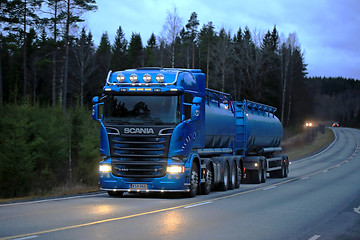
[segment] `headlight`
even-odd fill
[[[135,74],[131,74],[130,77],[130,81],[133,83],[137,82],[138,78],[139,77]]]
[[[108,173],[112,171],[111,165],[107,164],[101,164],[99,167],[99,172],[106,173]]]
[[[174,174],[183,173],[184,171],[184,166],[172,165],[174,166],[167,166],[167,173]]]
[[[143,80],[145,83],[149,83],[151,80],[151,75],[149,74],[144,74],[143,76]]]
[[[160,83],[163,83],[164,81],[164,75],[160,73],[156,76],[156,80]]]

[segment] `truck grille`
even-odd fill
[[[112,159],[112,167],[114,175],[120,177],[138,177],[142,178],[163,177],[166,173],[166,168],[169,145],[171,135],[157,135],[158,131],[153,135],[141,135],[109,134],[109,140]]]

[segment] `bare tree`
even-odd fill
[[[282,90],[282,94],[281,117],[281,122],[285,123],[284,122],[285,112],[285,108],[286,96],[288,96],[288,108],[287,119],[288,119],[287,123],[289,122],[291,110],[292,98],[292,93],[291,95],[292,90],[293,72],[292,73],[293,58],[294,50],[299,48],[296,33],[290,33],[286,41],[281,46],[280,52],[281,62],[281,68]]]
[[[230,32],[226,33],[225,29],[223,28],[219,31],[219,36],[212,55],[212,60],[217,63],[215,64],[214,65],[217,72],[221,77],[221,91],[224,92],[225,90],[225,79],[226,79],[228,75],[232,73],[233,65],[233,61],[234,55],[233,46],[231,41]]]
[[[182,28],[182,21],[177,12],[176,8],[175,6],[172,13],[168,11],[166,20],[164,25],[163,26],[163,30],[162,34],[164,39],[169,46],[170,44],[172,49],[171,52],[171,64],[174,69],[175,65],[175,40],[176,38],[179,34]]]
[[[96,70],[94,54],[95,52],[92,40],[92,36],[90,32],[87,36],[85,30],[83,27],[80,38],[77,42],[77,45],[74,50],[75,54],[74,53],[75,59],[75,66],[74,70],[75,78],[78,79],[78,82],[75,82],[79,90],[80,98],[80,105],[83,106],[84,102],[84,88],[85,84],[89,78],[94,72]]]
[[[84,11],[93,11],[97,9],[96,2],[95,0],[63,0],[66,5],[66,11],[62,13],[65,14],[66,18],[65,37],[65,46],[64,69],[63,92],[63,109],[65,110],[67,105],[68,77],[69,51],[70,31],[70,27],[74,24],[83,21],[80,17]]]

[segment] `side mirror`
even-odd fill
[[[99,98],[100,97],[97,96],[93,97],[92,101],[93,105],[92,112],[92,118],[95,120],[100,121],[102,118],[102,111],[99,111],[102,110],[102,108],[100,109],[100,106],[104,106],[102,105],[104,104],[99,102]]]
[[[94,104],[100,103],[99,102],[99,98],[100,97],[97,96],[93,97],[92,102]]]
[[[99,115],[99,104],[94,104],[92,110],[92,116],[93,120],[97,120],[98,121],[100,120]]]
[[[196,121],[200,120],[200,103],[202,102],[202,98],[198,97],[194,97],[193,100],[193,104],[191,106],[191,119],[192,121]]]

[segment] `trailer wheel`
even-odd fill
[[[285,157],[284,166],[285,164],[284,169],[284,177],[288,177],[289,169],[288,159],[289,158]]]
[[[110,197],[122,197],[124,192],[114,191],[107,191],[107,192]]]
[[[266,167],[263,167],[261,173],[262,171],[261,178],[261,183],[265,183],[266,181],[267,175],[267,171]],[[266,161],[264,165],[266,166]]]
[[[260,166],[259,165],[259,170],[255,170],[251,172],[251,178],[253,183],[257,184],[261,183],[263,173],[262,166],[261,162],[259,162]]]
[[[237,171],[236,178],[235,188],[238,189],[240,186],[240,184],[242,180],[242,171],[241,167],[237,167]]]
[[[237,175],[236,172],[236,165],[237,164],[233,163],[231,168],[230,175],[230,180],[228,189],[231,190],[233,190],[235,188],[237,179],[236,176]]]
[[[223,182],[222,181],[219,185],[219,190],[222,191],[226,191],[229,187],[229,167],[227,161],[224,166],[224,169]]]
[[[275,178],[284,178],[285,176],[286,168],[282,162],[281,167],[281,169],[270,172],[270,177]]]
[[[185,196],[188,197],[195,197],[197,193],[198,189],[199,181],[199,175],[197,167],[195,163],[192,164],[191,172],[190,187],[190,191],[185,193]]]
[[[213,179],[212,179],[213,177],[212,172],[207,166],[205,176],[205,182],[201,184],[201,189],[200,187],[201,191],[200,190],[201,194],[208,195],[210,192],[212,188]]]

